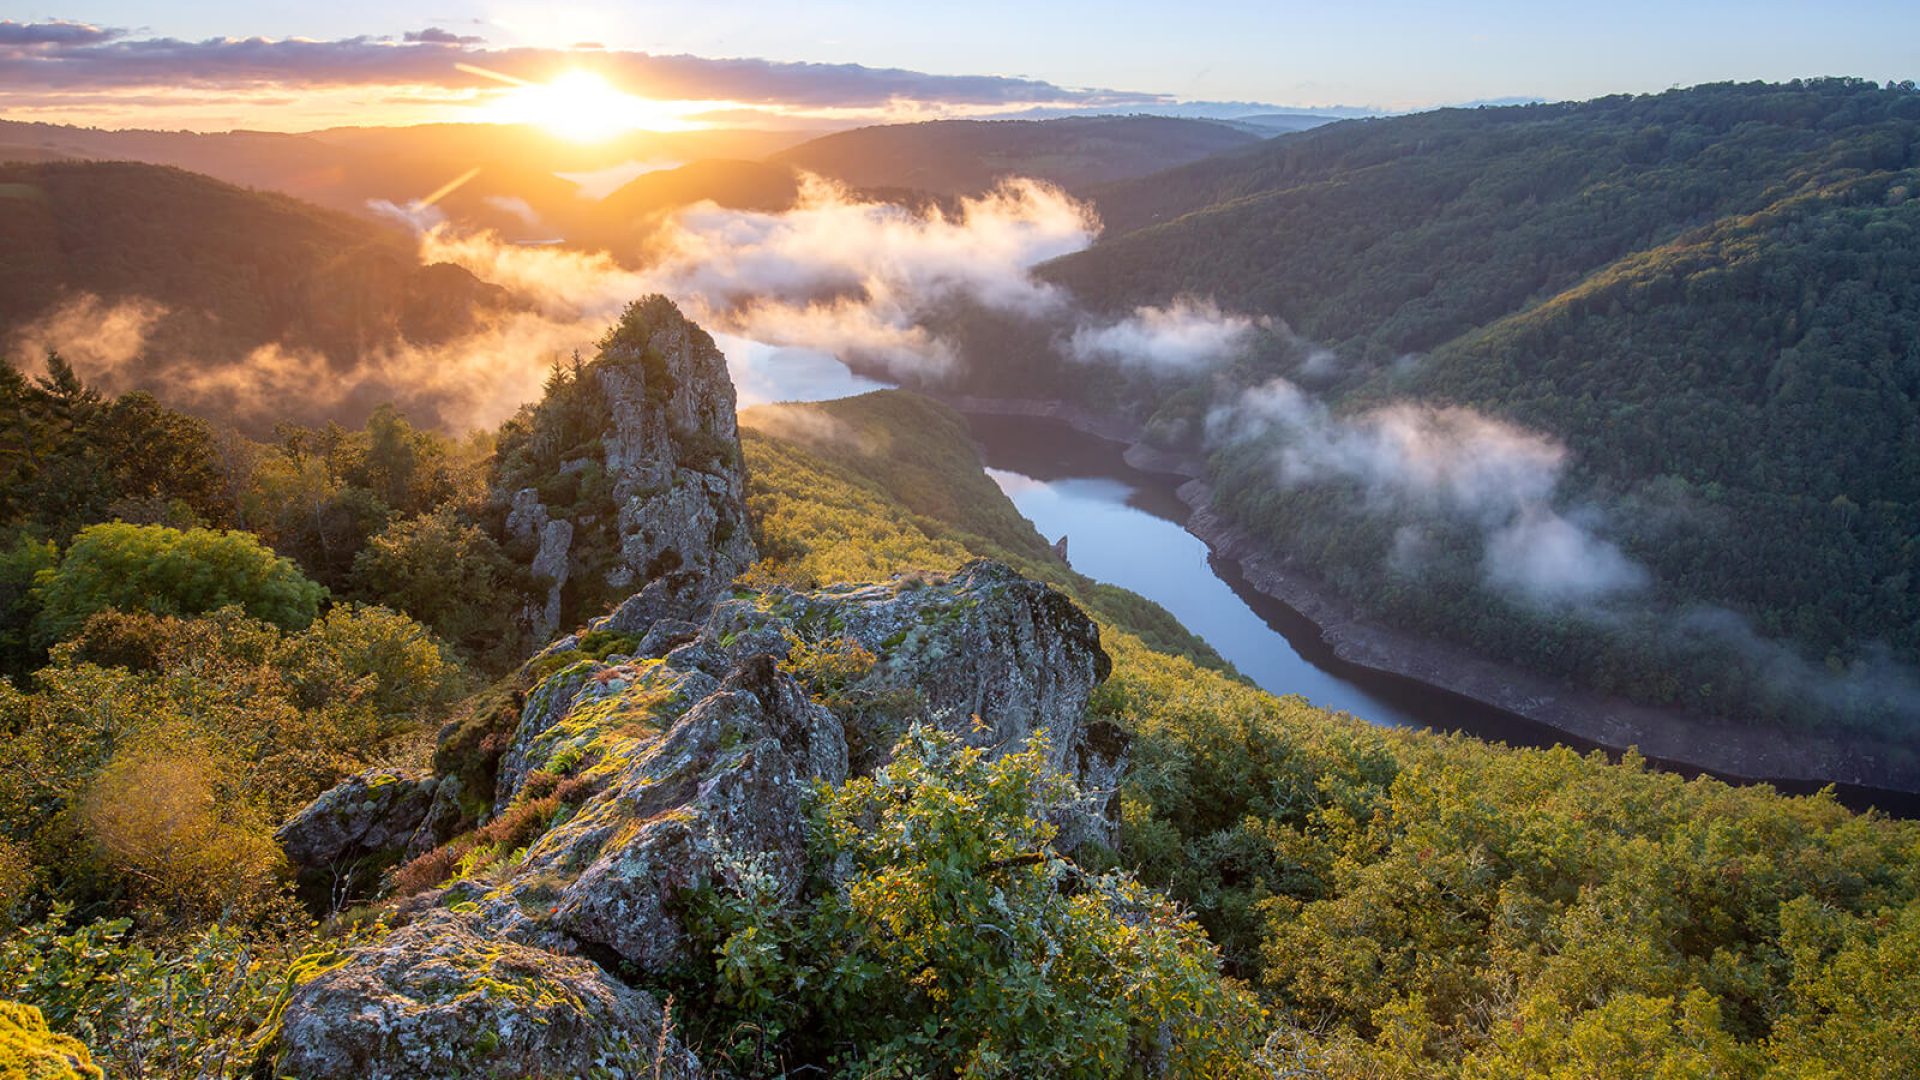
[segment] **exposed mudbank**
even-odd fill
[[[1575,689],[1552,679],[1494,661],[1446,642],[1424,638],[1362,618],[1333,592],[1274,553],[1214,509],[1202,459],[1144,444],[1139,424],[1058,401],[950,396],[942,400],[963,413],[1048,418],[1094,437],[1126,444],[1125,461],[1140,471],[1182,478],[1177,494],[1191,511],[1184,527],[1207,544],[1216,558],[1236,566],[1247,586],[1309,620],[1339,661],[1472,700],[1566,735],[1568,742],[1620,751],[1631,747],[1658,763],[1684,771],[1706,771],[1728,779],[1779,782],[1798,787],[1829,782],[1900,793],[1920,793],[1920,754],[1896,742],[1829,738],[1813,732],[1743,727],[1713,720],[1683,710],[1648,706]],[[1848,802],[1887,804],[1868,793],[1853,793]]]

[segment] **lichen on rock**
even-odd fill
[[[704,1075],[696,1058],[669,1032],[663,1039],[663,1010],[650,996],[626,987],[587,960],[524,946],[494,935],[471,915],[443,910],[429,914],[373,943],[357,947],[345,962],[328,967],[295,988],[284,1010],[275,1075],[393,1080],[427,1077],[519,1078],[543,1076],[631,1078],[664,1077],[688,1080]]]
[[[745,469],[739,447],[734,392],[723,356],[709,335],[657,294],[633,303],[604,339],[594,360],[557,371],[542,402],[528,408],[504,427],[491,492],[506,549],[520,559],[542,590],[525,611],[531,638],[542,642],[568,623],[598,614],[624,595],[646,594],[651,618],[696,614],[756,558],[745,509]]]
[[[394,909],[410,921],[379,944],[357,947],[288,1002],[281,1064],[314,1062],[317,1075],[518,1075],[530,1072],[619,1075],[659,1026],[654,1000],[638,988],[703,959],[699,906],[716,894],[755,895],[756,902],[799,913],[819,879],[808,834],[813,794],[882,764],[897,732],[915,723],[937,726],[996,756],[1029,747],[1043,731],[1050,763],[1094,792],[1087,804],[1061,808],[1062,845],[1112,838],[1111,790],[1125,764],[1125,738],[1085,718],[1090,694],[1111,668],[1094,624],[1064,596],[999,564],[979,561],[946,578],[909,578],[806,592],[737,590],[695,622],[614,613],[535,657],[518,724],[497,768],[493,822],[477,834],[496,838],[444,867],[455,877]]]

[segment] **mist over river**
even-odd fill
[[[1091,435],[1055,418],[965,414],[990,476],[1049,541],[1066,536],[1069,562],[1083,575],[1131,590],[1163,606],[1254,683],[1277,695],[1300,694],[1315,706],[1346,712],[1375,724],[1458,732],[1519,746],[1567,745],[1583,751],[1599,748],[1589,741],[1461,695],[1337,658],[1313,622],[1247,583],[1235,563],[1214,556],[1206,543],[1185,529],[1191,511],[1175,492],[1183,478],[1144,471],[1125,462],[1125,444]],[[865,393],[888,385],[851,372],[830,354],[813,350],[778,348],[742,339],[715,335],[727,355],[742,406],[775,401],[824,401]],[[1897,816],[1920,817],[1920,795],[1836,784],[1841,801],[1857,808],[1872,806]],[[1805,793],[1822,786],[1811,782],[1775,782],[1781,790]],[[1654,762],[1692,775],[1698,768]]]

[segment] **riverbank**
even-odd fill
[[[1215,557],[1236,567],[1248,587],[1292,610],[1313,624],[1330,651],[1344,663],[1464,697],[1565,734],[1569,741],[1620,750],[1635,746],[1645,756],[1683,769],[1702,770],[1730,778],[1812,784],[1831,782],[1898,792],[1920,792],[1920,756],[1902,744],[1845,742],[1809,733],[1748,728],[1714,721],[1682,710],[1652,707],[1591,693],[1477,655],[1449,643],[1422,638],[1362,618],[1336,594],[1274,554],[1215,509],[1202,460],[1145,445],[1138,425],[1063,402],[954,396],[940,399],[963,413],[1042,418],[1058,421],[1086,435],[1125,445],[1124,459],[1135,469],[1181,480],[1176,493],[1190,511],[1184,528],[1207,544]]]

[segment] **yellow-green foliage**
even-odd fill
[[[110,900],[152,922],[184,923],[224,911],[243,912],[270,893],[279,859],[271,828],[336,780],[404,747],[406,736],[422,733],[458,689],[458,669],[415,622],[383,610],[338,607],[301,633],[288,633],[231,609],[195,620],[111,613],[98,615],[37,674],[31,693],[0,685],[0,837],[27,851],[60,896],[79,901]]]
[[[287,997],[298,981],[337,961],[340,950],[385,930],[383,926],[336,928],[334,941],[319,944],[306,917],[283,911],[242,928],[218,924],[165,938],[131,936],[127,920],[102,920],[69,930],[67,906],[57,904],[46,918],[0,940],[0,998],[29,1002],[39,1008],[49,1028],[84,1043],[104,1070],[114,1077],[191,1077],[221,1080],[251,1075],[255,1057],[274,1032]]]
[[[883,391],[837,401],[760,407],[742,413],[743,448],[749,468],[748,501],[763,558],[753,578],[808,587],[834,582],[881,580],[898,572],[951,570],[974,557],[994,558],[1064,590],[1103,622],[1124,627],[1157,648],[1222,668],[1225,663],[1165,610],[1136,594],[1086,578],[1069,569],[984,472],[961,416],[942,405],[906,391]]]
[[[836,867],[837,884],[799,918],[786,913],[754,865],[739,866],[730,877],[741,884],[718,903],[717,923],[728,932],[715,950],[719,980],[712,999],[761,1029],[788,1034],[799,1061],[832,1057],[847,1075],[1094,1078],[1145,1074],[1190,1078],[1254,1075],[1247,1065],[1258,1044],[1263,1017],[1251,994],[1219,975],[1217,955],[1198,926],[1174,905],[1120,873],[1088,874],[1054,852],[1048,810],[1074,797],[1072,782],[1048,771],[1043,743],[993,760],[951,734],[915,726],[879,773],[822,793],[815,829],[816,863]]]
[[[0,1000],[0,1080],[101,1080],[105,1074],[94,1064],[85,1046],[71,1037],[50,1031],[38,1008]]]
[[[62,641],[78,630],[91,615],[104,610],[141,611],[164,615],[198,615],[231,605],[242,607],[252,616],[294,630],[311,623],[326,590],[306,578],[290,560],[278,556],[249,533],[113,523],[89,526],[78,534],[56,568],[40,573],[36,588],[41,629],[49,641]]]
[[[1276,1037],[1336,1076],[1916,1076],[1920,1062],[1920,826],[1852,814],[1828,796],[1801,798],[1647,770],[1640,760],[1490,746],[1472,739],[1383,729],[1272,696],[1109,634],[1117,665],[1096,706],[1135,734],[1132,769],[1125,783],[1122,862],[1193,906],[1236,970],[1259,983],[1269,1006],[1295,1028]]]
[[[1463,738],[1381,728],[1270,694],[1143,643],[1121,619],[1102,619],[1102,640],[1116,664],[1094,707],[1134,735],[1119,861],[1191,908],[1236,973],[1254,983],[1276,1019],[1261,1065],[1341,1076],[1684,1076],[1903,1077],[1920,1075],[1920,826],[1854,815],[1828,797],[1788,799],[1762,787],[1731,787],[1563,751],[1510,750]],[[951,543],[973,554],[1007,554],[970,527],[964,501],[949,504],[959,522],[917,515],[872,476],[925,477],[926,469],[887,470],[870,430],[884,418],[879,408],[836,403],[751,413],[752,492],[775,572],[869,577],[952,563]],[[891,547],[862,551],[863,533],[841,515],[888,523]],[[863,400],[909,415],[906,395],[875,395]],[[1059,568],[1018,561],[1023,570],[1061,581]],[[952,469],[979,472],[970,450],[961,448]]]
[[[967,547],[936,536],[937,526],[920,522],[865,481],[838,471],[794,445],[748,428],[742,437],[749,468],[749,509],[758,526],[764,562],[760,572],[773,579],[804,587],[830,582],[880,579],[901,568],[953,570],[972,557]]]

